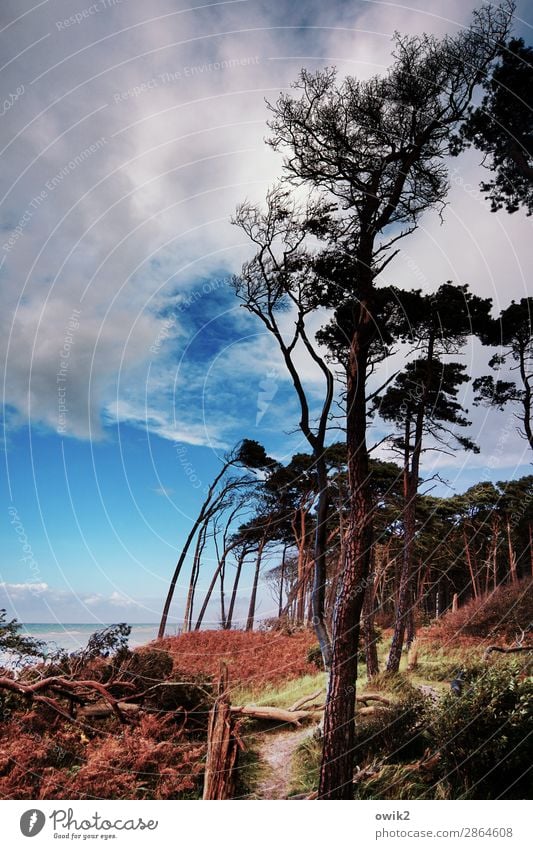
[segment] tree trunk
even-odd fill
[[[365,650],[367,673],[368,680],[379,673],[379,665],[374,626],[375,604],[375,558],[376,556],[375,545],[372,549],[370,569],[363,604],[363,635]]]
[[[196,587],[199,575],[201,556],[205,547],[209,518],[207,518],[204,523],[199,533],[192,566],[188,592],[185,609],[183,623],[183,631],[188,632],[192,630],[192,622],[194,599]]]
[[[221,627],[224,628],[226,620],[225,599],[225,560],[222,567],[220,570],[220,619]]]
[[[509,558],[509,566],[511,579],[511,583],[515,584],[518,580],[517,571],[516,556],[513,547],[512,542],[510,522],[511,521],[507,520],[507,535]]]
[[[261,565],[262,555],[266,540],[264,538],[260,544],[258,549],[251,596],[245,630],[249,631],[253,630],[254,624],[256,602],[258,583]]]
[[[296,620],[297,624],[303,624],[305,613],[305,599],[306,579],[307,571],[306,567],[307,563],[306,538],[306,520],[307,512],[302,504],[299,510],[298,552],[298,565],[297,569],[298,583],[298,590],[296,602]]]
[[[466,528],[466,522],[463,522],[463,537],[466,557],[469,570],[474,598],[478,598],[480,594],[476,572],[475,570]]]
[[[243,548],[238,558],[235,578],[234,580],[231,599],[225,626],[225,630],[231,630],[235,604],[243,563],[248,551],[244,545]]]
[[[371,339],[372,325],[367,302],[360,302],[358,325],[351,342],[347,376],[347,443],[350,510],[344,560],[333,617],[332,657],[324,719],[323,748],[318,795],[319,799],[351,799],[353,795],[355,707],[359,629],[365,586],[369,570],[372,539],[371,503],[368,480],[368,454],[366,442],[366,379],[368,348]]]
[[[405,643],[408,651],[416,638],[415,599],[411,591],[411,596],[408,609],[405,638]]]
[[[228,460],[224,464],[221,470],[209,488],[207,496],[201,507],[199,514],[186,540],[175,568],[170,584],[163,610],[158,632],[158,639],[162,639],[164,636],[170,608],[179,576],[189,549],[192,542],[200,526],[210,511],[211,504],[211,500],[219,482],[231,464]]]
[[[285,545],[283,551],[282,560],[280,570],[280,583],[278,605],[278,618],[281,618],[283,613],[283,596],[284,586],[285,570],[287,545]]]
[[[387,672],[398,672],[400,664],[406,627],[408,622],[411,596],[411,574],[412,550],[415,532],[415,507],[416,489],[413,494],[411,486],[409,499],[405,511],[403,558],[400,580],[394,630],[387,663]]]
[[[403,557],[397,609],[393,636],[387,664],[387,671],[396,673],[399,669],[406,627],[408,622],[413,578],[412,565],[416,526],[416,504],[426,409],[432,380],[434,348],[434,333],[429,333],[426,360],[427,370],[421,396],[416,406],[416,413],[414,425],[414,443],[411,451],[411,418],[406,414],[404,442],[405,440],[404,479],[405,519]]]
[[[497,517],[494,520],[492,527],[493,541],[492,551],[493,571],[493,589],[496,590],[498,586],[498,565],[497,561],[498,549],[499,521]]]
[[[213,576],[209,587],[206,593],[194,630],[196,631],[200,630],[206,610],[215,587],[219,575],[221,576],[224,569],[228,553],[235,547],[235,543],[227,548],[222,554],[222,556]],[[225,626],[225,615],[222,621],[222,625]]]
[[[533,398],[532,399],[531,378],[531,372],[528,373],[527,362],[527,349],[530,342],[529,340],[520,344],[519,349],[519,368],[522,381],[524,387],[522,396],[523,414],[522,420],[524,428],[524,432],[531,449],[533,450],[533,430],[531,424],[531,414]]]
[[[328,483],[327,470],[323,451],[320,456],[316,457],[316,466],[319,495],[314,546],[314,573],[311,599],[312,603],[313,625],[320,647],[325,669],[329,670],[331,663],[331,640],[327,629],[325,617],[325,607],[327,571],[326,555],[327,551],[327,527],[329,508]]]

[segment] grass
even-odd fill
[[[233,798],[240,799],[253,798],[253,789],[263,775],[264,767],[259,755],[259,742],[257,736],[252,734],[245,735],[244,733],[240,735],[245,745],[245,749],[239,752],[237,767],[237,777],[235,787],[235,794]]]
[[[289,796],[294,795],[309,795],[317,789],[318,785],[320,765],[322,750],[321,744],[319,740],[310,736],[305,738],[297,749],[293,758],[291,780],[289,790]]]
[[[301,698],[312,694],[320,688],[326,688],[326,675],[323,671],[288,681],[281,685],[268,685],[259,692],[253,688],[244,688],[236,689],[232,695],[232,704],[254,704],[258,706],[270,706],[282,708],[288,708]]]

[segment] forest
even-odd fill
[[[399,288],[387,276],[388,266],[431,210],[446,217],[450,162],[475,150],[488,169],[478,194],[496,215],[530,215],[533,211],[533,49],[511,33],[512,3],[478,8],[469,27],[450,37],[395,35],[394,61],[384,73],[365,80],[339,76],[334,68],[303,70],[290,91],[269,104],[267,145],[280,154],[280,177],[260,206],[243,199],[232,220],[249,245],[249,258],[231,280],[235,299],[275,341],[294,392],[298,420],[279,421],[280,433],[299,432],[306,448],[283,463],[247,435],[227,452],[183,544],[163,603],[158,640],[137,650],[127,648],[128,626],[122,623],[95,634],[84,651],[52,654],[21,633],[18,621],[0,620],[0,650],[12,652],[18,663],[0,671],[0,794],[5,798],[156,798],[431,799],[526,798],[531,791],[533,604],[533,474],[494,482],[495,456],[487,456],[477,482],[462,492],[448,485],[440,469],[486,453],[482,426],[474,437],[465,398],[469,389],[477,412],[496,408],[509,416],[498,448],[517,430],[528,460],[532,460],[533,296],[507,302],[502,280],[499,306],[454,280],[435,280],[430,287]],[[168,626],[177,588],[186,585],[179,635],[172,635]],[[472,375],[471,349],[481,352],[481,376]],[[259,600],[268,595],[275,616],[262,617]],[[321,379],[320,393],[306,378],[310,371]],[[216,617],[219,629],[205,628]],[[244,620],[236,612],[246,602]]]

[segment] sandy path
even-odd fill
[[[256,797],[262,799],[286,799],[289,790],[293,755],[300,743],[310,732],[309,728],[295,730],[287,729],[275,732],[265,732],[260,748],[260,758],[265,766],[264,773],[259,779],[256,789]]]

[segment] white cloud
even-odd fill
[[[16,583],[0,582],[0,608],[6,608],[9,616],[13,616],[22,622],[82,622],[91,621],[102,623],[121,620],[135,622],[155,621],[158,617],[160,601],[152,599],[133,599],[127,593],[114,590],[108,595],[101,593],[84,593],[50,586],[43,582],[29,583]]]
[[[171,487],[159,486],[153,490],[156,494],[162,497],[169,497],[174,494],[175,490]]]
[[[246,196],[260,201],[268,184],[279,174],[281,160],[265,146],[266,97],[272,101],[304,65],[338,64],[342,73],[372,74],[389,62],[393,29],[442,33],[467,20],[472,4],[437,0],[419,10],[395,3],[281,4],[235,2],[181,11],[163,0],[149,8],[122,2],[65,29],[59,25],[73,13],[67,0],[42,5],[9,30],[11,56],[46,34],[47,38],[4,69],[6,88],[24,87],[24,95],[11,107],[4,137],[0,254],[4,309],[0,315],[0,350],[6,362],[5,396],[14,426],[30,419],[55,430],[60,422],[57,376],[67,323],[74,309],[80,309],[65,386],[64,433],[82,438],[101,438],[109,421],[128,422],[170,440],[225,445],[240,416],[216,403],[216,390],[224,380],[228,391],[243,386],[246,367],[252,377],[277,358],[275,351],[257,338],[219,355],[209,371],[205,361],[176,376],[176,352],[186,341],[187,313],[180,317],[156,358],[150,350],[165,331],[164,308],[205,274],[237,269],[249,249],[229,220],[237,202]],[[444,228],[428,217],[387,272],[397,282],[413,285],[411,257],[431,285],[447,278],[467,279],[475,290],[493,294],[500,301],[524,289],[530,255],[525,223],[520,216],[490,216],[485,202],[456,185],[451,196],[461,201],[448,209]],[[212,416],[206,425],[201,409],[190,410],[201,383]],[[479,178],[470,160],[460,165],[462,179],[477,185]],[[6,18],[18,16],[18,4],[7,3]],[[305,373],[312,391],[318,386],[312,368]]]

